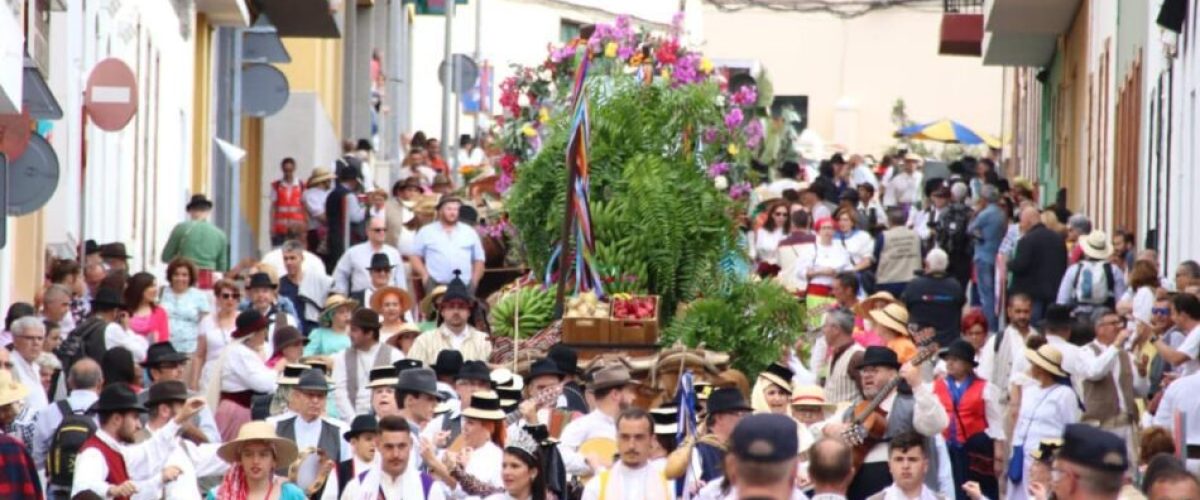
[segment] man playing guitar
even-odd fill
[[[920,364],[931,358],[936,351],[936,344],[926,341],[912,361],[901,366],[896,353],[890,349],[880,346],[869,347],[864,354],[859,373],[863,400],[824,422],[815,425],[825,436],[843,439],[853,446],[856,472],[846,497],[852,499],[863,499],[886,488],[893,481],[888,466],[888,442],[896,435],[914,431],[929,439],[928,449],[933,451],[932,438],[948,425],[948,418],[933,391],[931,384],[923,380]],[[936,491],[936,460],[930,466],[927,482]]]

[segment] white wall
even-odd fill
[[[904,98],[910,118],[918,122],[950,118],[998,137],[1001,130],[1002,68],[983,67],[978,57],[942,56],[938,54],[940,10],[886,9],[847,21],[823,14],[804,14],[750,9],[725,14],[708,5],[704,12],[704,53],[718,59],[757,59],[768,72],[776,95],[808,95],[810,126],[824,138],[827,144],[840,144],[854,151],[877,154],[894,144],[891,111],[896,98]],[[851,110],[838,110],[839,102],[853,105]]]

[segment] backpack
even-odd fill
[[[106,349],[104,335],[108,322],[101,318],[93,316],[76,327],[60,344],[53,352],[62,364],[64,372],[68,371],[75,362],[84,357],[90,357],[99,362]]]
[[[49,490],[52,496],[58,492],[64,492],[69,495],[72,485],[76,458],[85,442],[96,433],[97,427],[95,421],[90,417],[86,415],[85,410],[76,411],[71,408],[67,401],[61,400],[56,403],[64,419],[54,432],[47,458],[47,471]]]
[[[1085,260],[1078,263],[1078,268],[1072,290],[1071,297],[1074,305],[1097,306],[1112,306],[1115,302],[1115,281],[1111,264],[1107,262]]]

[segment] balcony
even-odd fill
[[[984,11],[984,27],[986,31],[983,44],[984,65],[999,66],[1043,66],[1049,63],[1057,46],[1057,38],[1070,29],[1082,0],[985,0]]]
[[[984,16],[983,17],[984,0],[943,0],[943,15],[940,28],[939,49],[939,55],[980,56],[982,51]]]

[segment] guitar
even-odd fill
[[[903,379],[898,373],[894,378],[886,383],[871,400],[860,402],[854,407],[849,427],[842,433],[842,439],[853,447],[853,457],[855,466],[860,467],[864,462],[867,454],[874,445],[882,441],[887,429],[887,415],[878,408],[898,386]],[[940,348],[934,340],[935,331],[931,328],[919,329],[913,324],[909,326],[910,335],[918,347],[918,352],[908,363],[918,367],[933,358]]]

